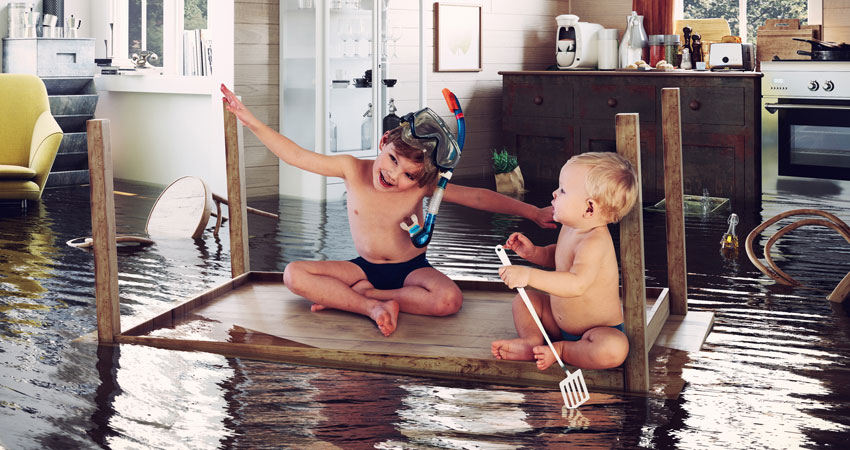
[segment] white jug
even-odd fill
[[[644,16],[638,16],[635,10],[631,14],[627,19],[627,27],[620,45],[619,51],[620,67],[624,68],[633,63],[639,60],[645,60],[644,50],[647,46],[648,42],[648,38],[643,25]]]

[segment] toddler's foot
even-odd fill
[[[374,306],[370,310],[368,316],[373,319],[381,332],[384,336],[388,336],[393,333],[397,326],[397,322],[399,311],[399,304],[393,300],[384,302],[376,301]]]
[[[536,361],[537,368],[540,370],[545,370],[557,361],[552,351],[548,345],[539,345],[533,347],[532,352],[533,352],[533,356]],[[558,346],[557,342],[552,344]]]
[[[491,347],[492,354],[498,359],[515,360],[532,360],[533,356],[532,349],[533,345],[521,338],[515,338],[517,339],[504,340],[500,340],[492,342]]]

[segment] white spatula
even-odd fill
[[[590,398],[589,393],[580,369],[571,373],[565,366],[558,353],[554,347],[535,310],[528,297],[524,288],[520,287],[517,289],[522,299],[560,366],[566,373],[567,377],[558,384],[560,388],[565,404],[568,409],[576,409]],[[503,265],[512,265],[504,249],[501,245],[496,245],[495,250]]]

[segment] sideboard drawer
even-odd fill
[[[551,79],[544,81],[537,77],[532,77],[521,82],[506,82],[504,89],[504,102],[503,109],[506,116],[517,116],[555,118],[572,118],[572,106],[573,88],[571,84],[561,83],[553,83]]]
[[[731,87],[727,88],[717,87],[680,87],[680,106],[682,123],[744,126],[746,122],[746,112],[747,104],[744,87]]]
[[[94,61],[95,43],[94,38],[3,38],[3,71],[9,73],[24,73],[36,75],[43,78],[54,77],[93,77],[97,69]]]
[[[656,87],[651,85],[622,85],[600,84],[593,83],[586,86],[578,92],[576,99],[577,105],[578,117],[582,119],[592,119],[611,120],[612,125],[616,113],[639,113],[641,122],[655,122],[656,110]]]

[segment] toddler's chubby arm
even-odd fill
[[[511,234],[504,245],[504,248],[512,250],[520,257],[530,262],[541,266],[555,268],[555,251],[556,245],[552,244],[544,247],[534,245],[530,239],[521,233],[517,232]]]
[[[557,224],[553,220],[553,206],[541,208],[520,201],[488,189],[469,187],[450,183],[446,188],[443,200],[476,209],[519,216],[533,221],[542,228],[556,228]]]
[[[256,118],[229,89],[222,84],[221,89],[227,110],[235,114],[240,121],[256,135],[259,140],[277,156],[286,163],[304,170],[326,176],[345,178],[345,173],[349,167],[354,167],[355,158],[349,155],[340,155],[330,156],[307,150],[269,127]]]
[[[597,279],[600,269],[600,263],[604,258],[605,252],[608,247],[605,240],[599,235],[592,235],[581,241],[574,249],[575,256],[569,271],[546,271],[525,266],[514,265],[500,267],[499,271],[501,279],[511,288],[524,287],[528,286],[561,297],[575,297],[584,294],[591,285]]]

